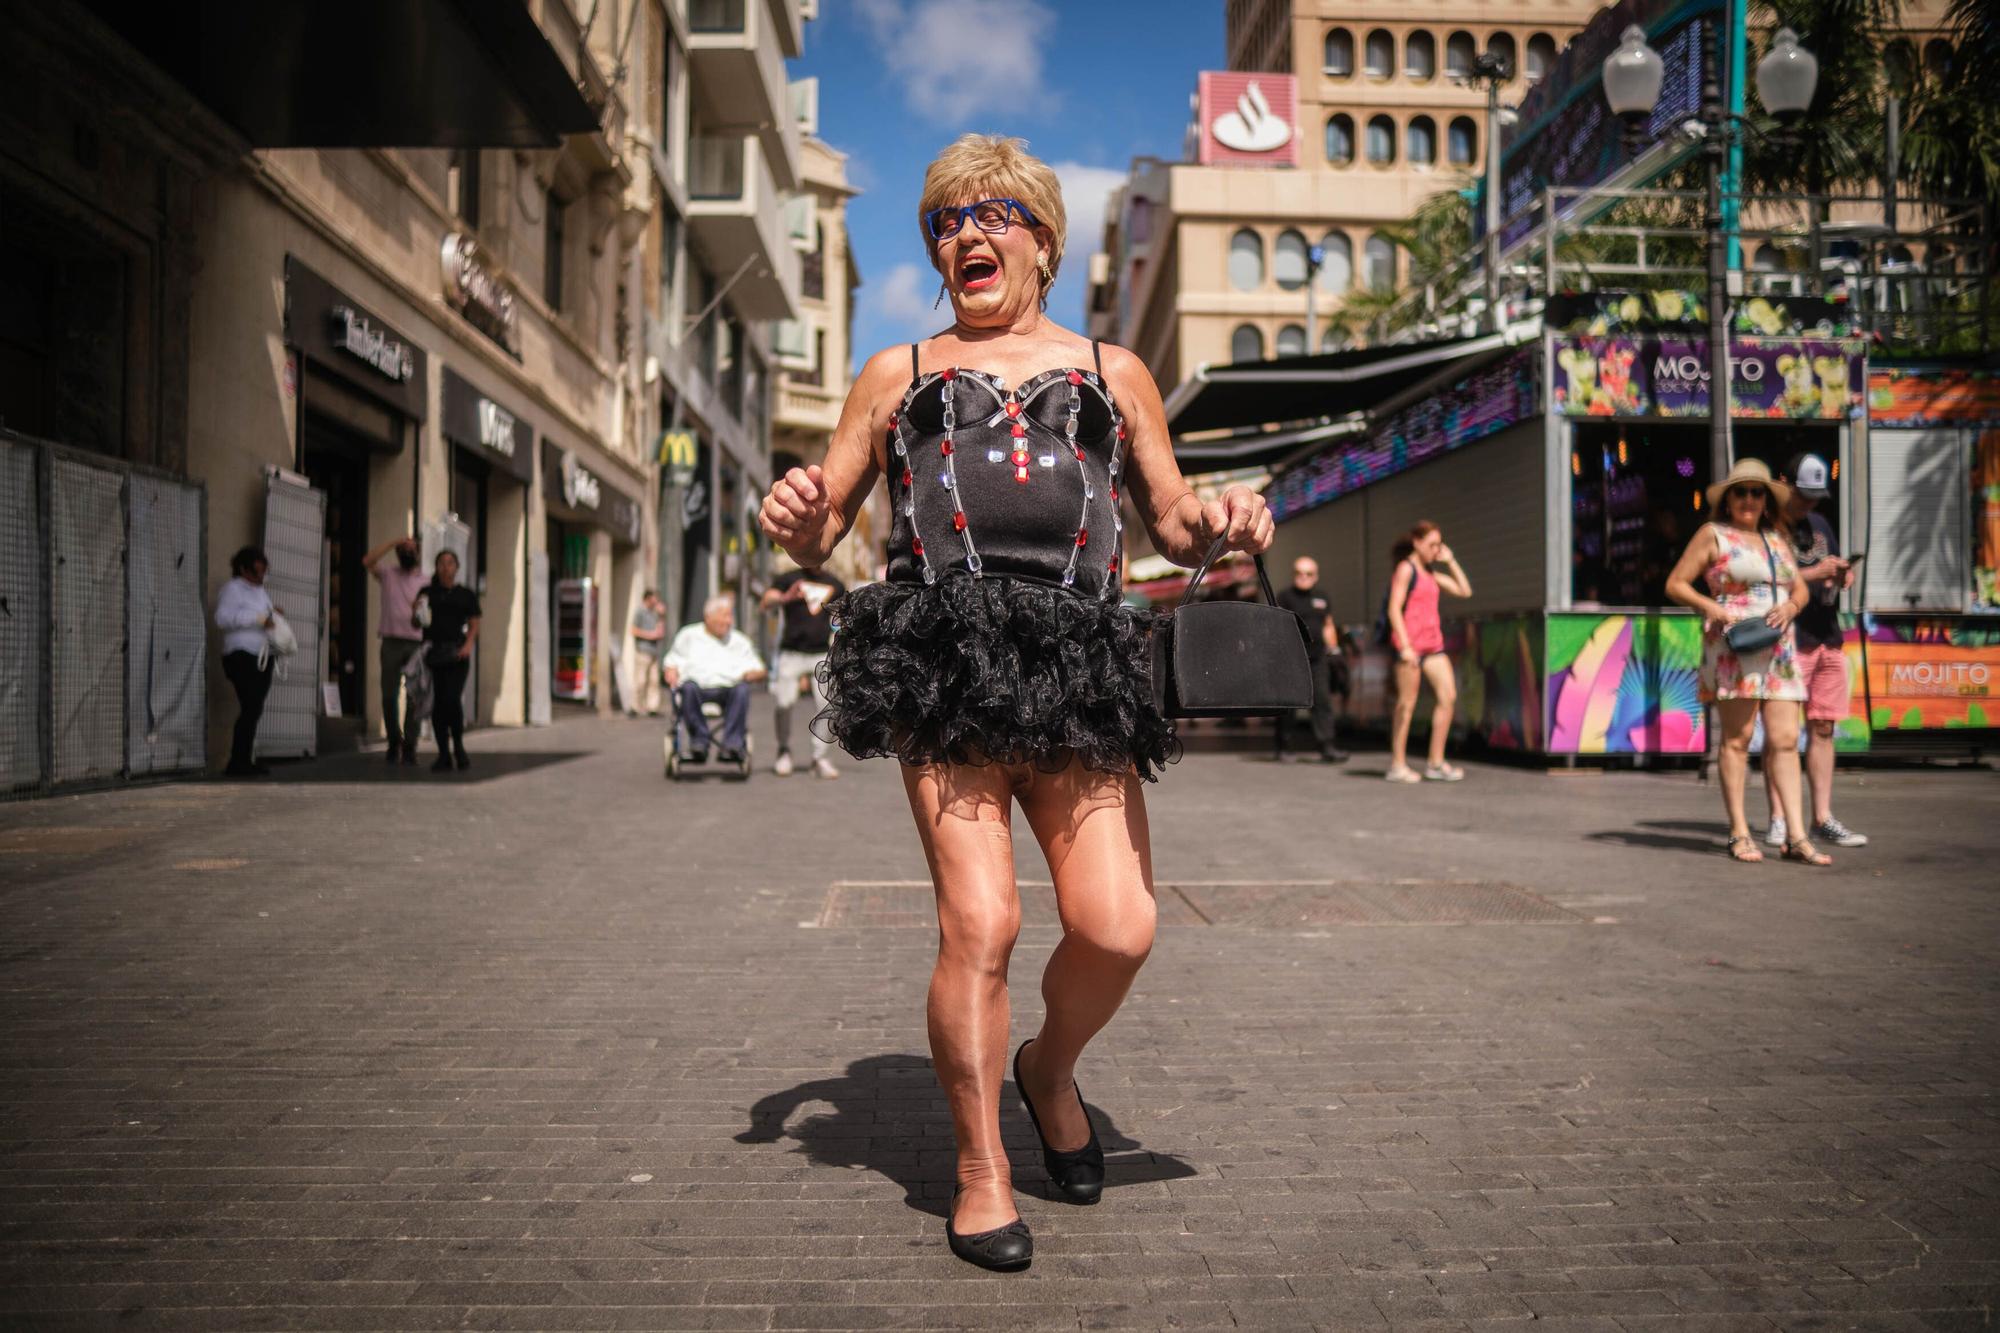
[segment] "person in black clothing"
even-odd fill
[[[433,678],[432,726],[440,755],[432,767],[433,772],[470,768],[464,744],[463,694],[480,625],[481,609],[476,593],[458,584],[459,558],[449,549],[436,556],[433,581],[421,595],[427,616],[425,628],[425,659]]]
[[[1298,616],[1304,627],[1314,691],[1309,720],[1322,762],[1339,763],[1349,759],[1348,753],[1337,748],[1335,719],[1331,702],[1329,653],[1336,654],[1341,650],[1328,599],[1317,587],[1319,570],[1315,559],[1301,556],[1293,565],[1293,585],[1276,595],[1277,604]],[[1286,752],[1288,736],[1294,724],[1294,713],[1288,711],[1278,714],[1276,726],[1276,757],[1282,760]]]
[[[803,567],[780,574],[760,599],[764,610],[782,609],[783,625],[772,682],[774,726],[779,750],[773,772],[783,777],[795,771],[789,745],[793,709],[800,696],[802,681],[810,691],[817,710],[820,697],[816,673],[831,645],[832,625],[829,604],[847,591],[843,582],[822,566]],[[814,732],[811,737],[813,771],[818,778],[837,778],[839,771],[828,758],[829,743]]]

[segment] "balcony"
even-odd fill
[[[796,316],[800,287],[799,254],[786,236],[781,217],[781,196],[760,139],[757,135],[706,132],[692,138],[689,165],[687,222],[691,233],[721,280],[726,281],[748,262],[730,293],[741,314],[752,319],[784,319]]]
[[[783,190],[798,188],[800,164],[799,134],[784,67],[785,53],[797,54],[797,0],[691,0],[689,11],[689,57],[693,80],[692,95],[703,123],[754,133],[761,139],[774,179]],[[788,27],[778,20],[779,10],[791,14],[788,45]]]

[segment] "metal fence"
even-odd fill
[[[205,488],[140,467],[0,431],[0,785],[0,795],[19,796],[203,768],[206,725]]]

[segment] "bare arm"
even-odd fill
[[[907,348],[878,352],[864,366],[851,389],[831,439],[823,465],[792,469],[775,482],[759,511],[759,527],[802,566],[818,567],[846,534],[882,471],[875,453],[875,440],[888,430],[888,419],[900,404],[907,381]]]
[[[1414,659],[1414,651],[1409,645],[1409,639],[1403,617],[1403,608],[1415,573],[1409,559],[1399,561],[1392,579],[1388,595],[1387,612],[1392,645],[1401,657]]]
[[[1232,548],[1256,554],[1270,548],[1275,527],[1263,499],[1245,487],[1232,487],[1223,498],[1204,506],[1184,478],[1176,462],[1158,388],[1143,363],[1128,350],[1107,344],[1102,347],[1105,378],[1123,412],[1126,431],[1123,480],[1156,550],[1181,567],[1198,567],[1217,536],[1228,535]]]
[[[457,655],[461,659],[469,659],[479,634],[481,617],[475,616],[468,619],[467,624],[467,635]]]
[[[1440,550],[1439,559],[1431,564],[1431,571],[1435,580],[1444,591],[1461,598],[1472,597],[1472,586],[1469,578],[1448,546]]]
[[[362,559],[363,566],[372,573],[380,559],[405,539],[401,537],[394,537],[376,546],[365,554]]]
[[[1340,652],[1341,648],[1333,618],[1330,613],[1321,622],[1322,640],[1328,652],[1335,654]]]
[[[1704,525],[1692,538],[1666,580],[1665,591],[1671,600],[1701,612],[1710,621],[1725,621],[1729,618],[1725,608],[1698,588],[1696,581],[1714,557],[1716,550],[1716,538],[1709,526]]]

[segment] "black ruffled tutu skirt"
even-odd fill
[[[838,629],[819,674],[825,706],[813,721],[813,732],[859,758],[892,756],[906,763],[1029,763],[1044,771],[1058,771],[1077,759],[1091,769],[1115,774],[1133,770],[1150,782],[1161,765],[1179,758],[1179,742],[1153,700],[1150,653],[1155,614],[1041,583],[999,576],[951,574],[933,585],[877,582],[848,592],[832,608]]]

